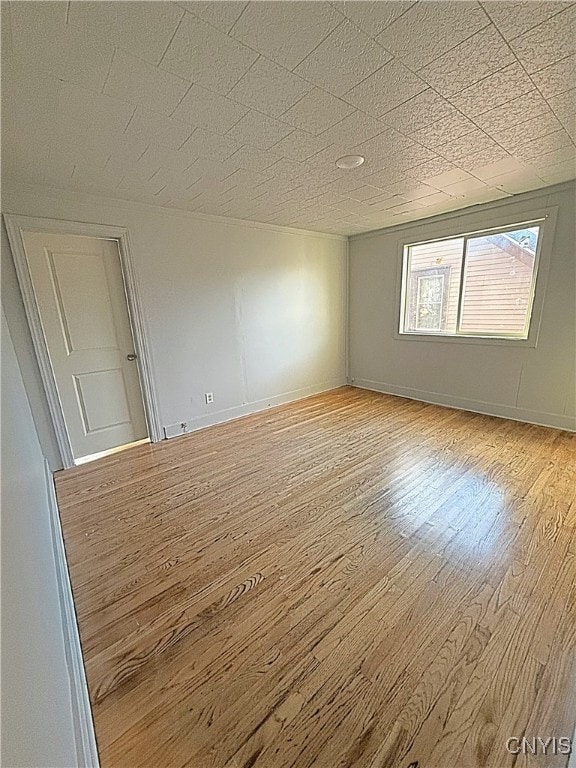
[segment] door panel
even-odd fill
[[[59,253],[48,250],[48,257],[50,264],[55,296],[68,352],[104,348],[118,349],[118,341],[116,336],[103,256],[101,253],[82,254]],[[90,324],[85,321],[86,317],[92,318]]]
[[[129,425],[131,421],[130,412],[127,399],[124,379],[121,369],[102,371],[95,371],[74,376],[79,407],[81,412],[85,433],[89,434],[93,432],[123,425]]]
[[[23,239],[40,316],[74,457],[78,458],[145,438],[147,433],[137,362],[127,360],[127,356],[135,351],[125,295],[117,241],[69,235],[23,232]]]

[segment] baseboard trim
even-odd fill
[[[52,473],[46,460],[45,470],[53,548],[55,559],[66,659],[69,674],[72,712],[76,746],[77,764],[78,768],[99,768],[99,760],[88,689],[74,604],[63,538]]]
[[[350,385],[359,388],[456,409],[479,413],[500,418],[504,418],[531,424],[576,432],[576,418],[566,415],[546,413],[464,398],[459,398],[448,395],[393,385],[386,383],[362,379],[351,379]]]
[[[340,378],[329,380],[323,383],[292,391],[261,400],[248,403],[192,419],[184,419],[180,422],[174,423],[163,427],[165,438],[171,438],[246,416],[281,405],[296,401],[310,396],[348,385],[344,376]],[[181,423],[186,423],[186,428],[182,428]]]

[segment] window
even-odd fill
[[[538,260],[541,220],[499,230],[490,230],[457,237],[404,245],[400,334],[524,339],[528,338]]]

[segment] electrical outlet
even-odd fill
[[[212,404],[214,401],[214,396],[212,392],[209,392],[205,393],[205,403],[208,404]]]
[[[181,422],[180,425],[182,432],[185,432],[187,429],[187,423],[185,422]]]

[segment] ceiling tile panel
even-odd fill
[[[467,156],[483,151],[493,149],[499,146],[493,138],[479,129],[475,130],[464,135],[437,149],[438,153],[450,161],[455,162]]]
[[[434,159],[418,165],[410,170],[410,175],[435,187],[442,188],[442,183],[448,184],[463,180],[467,178],[467,174],[463,171],[459,169],[451,162],[441,157]]]
[[[385,122],[406,133],[410,133],[437,121],[451,116],[455,118],[459,116],[458,110],[444,98],[430,88],[385,114],[380,118]]]
[[[316,85],[337,96],[341,96],[385,64],[393,57],[348,20],[344,20],[294,71]]]
[[[411,138],[427,147],[432,149],[440,146],[444,146],[467,134],[477,131],[475,124],[469,119],[462,115],[459,115],[451,117],[445,118],[418,130],[411,134]]]
[[[292,70],[310,54],[342,21],[342,16],[326,2],[301,2],[297,0],[290,2],[259,1],[250,3],[234,26],[231,34],[237,39],[288,69]]]
[[[317,135],[325,131],[355,111],[353,107],[339,99],[319,89],[315,88],[281,116],[282,120],[309,133]]]
[[[392,185],[386,188],[386,191],[388,191],[395,195],[398,194],[403,196],[410,200],[417,200],[428,196],[437,192],[438,190],[429,184],[425,184],[413,178],[407,178],[400,182]]]
[[[537,169],[537,174],[543,181],[546,185],[561,183],[567,181],[573,180],[576,173],[576,162],[569,163],[561,162],[556,164]]]
[[[349,91],[344,95],[344,99],[365,112],[376,117],[383,115],[428,88],[428,85],[398,60],[394,60],[389,62]]]
[[[229,137],[242,144],[247,144],[262,150],[266,150],[270,149],[294,130],[290,126],[251,110],[229,130],[227,134]]]
[[[540,188],[543,183],[543,179],[530,169],[527,169],[521,172],[517,171],[500,175],[490,179],[490,184],[511,194],[517,194]]]
[[[82,124],[91,129],[96,136],[118,133],[122,134],[128,125],[135,110],[133,105],[107,95],[89,92],[84,89],[69,83],[62,83],[59,92],[57,114],[60,123],[74,122],[78,125]]]
[[[286,180],[292,180],[299,179],[306,175],[309,171],[308,167],[302,163],[287,158],[283,158],[266,170],[266,174],[271,177]]]
[[[479,168],[482,168],[488,164],[492,164],[501,161],[510,160],[510,154],[498,144],[486,147],[462,156],[454,161],[457,166],[475,175],[475,171]]]
[[[218,94],[197,85],[193,85],[171,115],[174,119],[187,124],[203,127],[217,133],[224,134],[244,116],[249,112],[248,108]]]
[[[377,0],[373,1],[363,0],[345,0],[336,6],[340,12],[353,22],[372,38],[380,34],[392,23],[415,4],[415,0],[408,1],[400,0]]]
[[[563,126],[551,110],[532,119],[525,120],[507,128],[501,131],[489,129],[490,136],[494,138],[501,146],[512,152],[522,145],[546,135],[560,130]]]
[[[426,178],[427,183],[433,187],[442,190],[446,187],[457,183],[465,181],[470,178],[470,174],[463,170],[454,168],[454,169]],[[416,178],[420,178],[418,167],[411,172]]]
[[[487,112],[474,116],[474,122],[485,131],[501,131],[509,127],[514,127],[525,120],[534,119],[543,114],[549,113],[550,108],[545,99],[535,89],[527,93]]]
[[[528,170],[527,166],[514,157],[508,156],[507,157],[475,167],[472,173],[476,177],[484,181],[488,181],[495,177],[513,173],[520,171],[524,173]]]
[[[344,176],[360,178],[364,175],[364,165],[349,172],[338,168],[335,163],[338,158],[342,156],[344,150],[340,145],[328,144],[326,148],[317,153],[306,160],[307,165],[313,170],[314,176],[309,182],[310,187],[319,187],[321,193],[323,184],[334,179]]]
[[[109,131],[105,133],[95,131],[89,123],[73,121],[70,117],[67,121],[63,121],[55,126],[51,144],[46,143],[46,147],[49,151],[49,158],[57,166],[67,165],[70,160],[76,165],[84,161],[86,165],[96,168],[104,168],[112,152],[111,143],[114,139],[114,134]],[[120,132],[117,136],[123,136]]]
[[[14,48],[16,50],[28,35],[43,34],[47,37],[57,36],[67,24],[68,4],[67,0],[53,0],[49,2],[30,0],[25,3],[13,2],[3,4],[3,12],[8,11]],[[28,55],[34,55],[34,51],[27,51]],[[3,23],[7,20],[3,14]]]
[[[119,169],[124,173],[128,172],[145,152],[149,146],[148,142],[138,140],[128,136],[124,134],[113,137],[108,140],[106,144],[106,151],[110,151],[110,155],[104,167],[108,167],[113,166]]]
[[[544,169],[550,166],[564,163],[573,173],[576,165],[576,146],[573,144],[526,160],[527,164],[533,166],[537,169]]]
[[[193,127],[189,124],[174,119],[142,107],[137,107],[125,131],[127,137],[135,141],[139,140],[149,143],[154,142],[172,149],[178,149],[192,133]]]
[[[489,26],[477,33],[443,55],[419,71],[419,75],[438,91],[443,96],[449,97],[466,88],[510,64],[514,62],[514,57],[510,49],[503,40],[494,26]]]
[[[93,2],[82,0],[75,0],[69,4],[68,23],[72,29],[77,29],[85,33],[109,42],[124,51],[139,57],[153,64],[158,64],[173,36],[184,13],[183,9],[172,3],[131,1],[124,2],[100,0]]]
[[[490,202],[509,197],[508,193],[501,189],[498,189],[490,185],[486,185],[485,187],[472,190],[465,194],[466,205],[475,205]]]
[[[576,4],[570,7],[520,36],[510,41],[512,50],[529,73],[533,73],[567,57],[576,52]]]
[[[332,144],[339,145],[344,148],[354,146],[360,142],[365,141],[379,134],[386,130],[386,126],[381,122],[361,112],[358,111],[345,118],[340,122],[321,134],[321,138]]]
[[[186,13],[160,64],[161,68],[179,77],[224,95],[237,83],[258,57],[257,53],[191,13]]]
[[[387,190],[394,184],[403,182],[407,176],[407,171],[404,167],[398,168],[388,165],[383,169],[381,169],[365,177],[362,181],[365,184],[378,187],[383,190]],[[411,169],[407,169],[411,172]]]
[[[471,177],[468,179],[454,184],[448,185],[443,188],[443,191],[447,192],[449,195],[459,197],[464,196],[468,193],[487,189],[488,184],[476,178]]]
[[[440,153],[436,150],[432,150],[416,143],[411,143],[389,158],[389,166],[402,170],[407,170],[417,166],[421,166],[425,163],[430,163],[438,160]]]
[[[196,158],[193,152],[189,151],[186,145],[180,150],[173,150],[157,145],[150,145],[138,160],[137,165],[142,169],[148,168],[150,171],[150,176],[160,169],[170,175],[178,174],[187,170],[193,163]]]
[[[559,130],[534,140],[522,145],[514,152],[515,156],[527,160],[529,160],[556,150],[566,147],[573,147],[574,143],[566,131]]]
[[[561,94],[573,88],[576,74],[576,55],[572,55],[532,74],[531,78],[543,97],[547,99]]]
[[[346,196],[350,192],[361,187],[365,183],[363,179],[355,176],[343,176],[331,182],[326,186],[327,191],[335,192]]]
[[[14,58],[17,64],[23,68],[34,67],[50,73],[66,81],[99,91],[104,85],[114,52],[114,46],[108,42],[87,34],[66,24],[66,3],[56,2],[12,2],[9,7],[9,15]]]
[[[300,161],[304,161],[317,154],[326,148],[329,142],[321,137],[318,137],[303,131],[296,129],[281,141],[274,147],[274,151],[286,158]]]
[[[16,134],[25,126],[37,125],[40,130],[43,125],[45,129],[51,125],[56,114],[61,81],[49,71],[33,68],[29,66],[23,69],[11,59],[2,61],[2,119],[3,131],[10,130]]]
[[[399,215],[411,213],[420,210],[425,207],[423,204],[417,201],[408,201],[410,202],[402,203],[389,209],[389,211],[395,215]]]
[[[266,152],[247,145],[243,145],[230,156],[231,161],[237,163],[239,168],[253,169],[257,171],[264,171],[275,163],[281,159],[281,155],[277,155],[271,152]]]
[[[246,106],[257,110],[273,117],[279,117],[308,93],[312,90],[313,86],[306,81],[263,57],[260,57],[229,93],[228,97]]]
[[[447,193],[440,191],[419,199],[419,203],[427,207],[434,207],[451,199]]]
[[[458,0],[439,3],[427,2],[417,3],[386,29],[377,37],[377,41],[385,48],[403,59],[406,64],[416,70],[431,62],[486,26],[490,21],[478,3]]]
[[[238,0],[217,0],[219,2],[198,0],[191,0],[187,2],[184,1],[177,4],[184,9],[193,13],[208,23],[227,33],[229,32],[242,14],[248,3]]]
[[[382,189],[369,185],[364,185],[348,193],[349,198],[361,202],[365,202],[377,199],[382,200]]]
[[[534,84],[517,61],[500,70],[450,97],[450,101],[463,113],[472,118],[513,100],[534,89]]]
[[[569,7],[572,3],[555,0],[547,0],[540,2],[533,0],[486,0],[482,5],[505,38],[511,40],[527,32]]]
[[[352,147],[354,152],[376,161],[395,155],[409,147],[414,146],[414,141],[410,138],[399,132],[394,129],[385,129],[383,132],[368,140]]]
[[[73,173],[70,180],[70,184],[73,188],[90,192],[104,192],[110,189],[115,189],[122,180],[123,175],[117,167],[111,167],[100,169],[96,169],[91,166],[82,163],[75,166]]]
[[[227,161],[239,148],[240,144],[227,136],[223,136],[203,128],[199,126],[192,134],[183,145],[182,149],[190,155],[196,158],[203,158],[209,160],[214,160],[223,163]],[[238,159],[234,162],[238,164]]]
[[[104,89],[104,93],[114,98],[123,100],[128,103],[148,108],[162,114],[169,115],[176,107],[190,87],[190,83],[158,68],[140,59],[116,50],[110,71]]]
[[[551,108],[571,137],[576,141],[576,88],[573,88],[549,99],[548,102]]]

